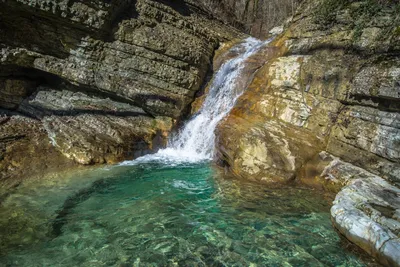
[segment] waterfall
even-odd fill
[[[242,71],[246,64],[246,60],[253,55],[263,46],[270,41],[261,41],[250,37],[240,44],[232,48],[238,55],[224,63],[220,68],[215,76],[212,84],[201,108],[183,127],[177,134],[170,139],[166,148],[160,150],[155,154],[147,155],[137,159],[132,162],[126,162],[122,164],[128,164],[136,162],[160,161],[169,163],[190,162],[194,162],[213,159],[215,136],[214,131],[218,124],[233,108],[236,101],[244,91],[246,84],[240,83]]]

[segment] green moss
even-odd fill
[[[397,37],[398,36],[400,36],[400,26],[399,26],[395,27],[395,29],[393,31],[393,35]]]
[[[367,0],[360,6],[359,11],[363,17],[371,18],[376,15],[382,10],[383,6],[383,5],[380,4],[379,1],[375,0]]]
[[[381,39],[387,39],[391,37],[391,36],[395,37],[399,37],[400,35],[400,2],[398,3],[393,4],[387,7],[394,12],[395,16],[392,17],[392,25],[393,26],[382,29],[378,38]]]
[[[359,40],[362,34],[363,29],[368,27],[368,24],[371,20],[375,16],[381,11],[382,7],[378,2],[377,0],[366,0],[368,1],[361,2],[360,5],[355,7],[350,10],[350,14],[354,20],[354,31],[353,40],[355,41]]]

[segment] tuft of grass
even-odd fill
[[[368,0],[361,2],[359,6],[350,10],[351,15],[354,20],[354,29],[353,40],[357,42],[360,38],[362,34],[363,29],[366,28],[373,17],[377,15],[381,10],[383,6],[379,3],[379,0]]]
[[[358,41],[361,37],[364,29],[369,27],[382,13],[387,14],[391,14],[393,21],[392,26],[388,27],[383,27],[379,35],[378,39],[384,40],[393,36],[400,36],[400,0],[321,0],[313,13],[313,19],[315,24],[319,25],[320,28],[324,30],[328,29],[337,23],[337,16],[340,11],[348,8],[348,9],[353,20],[353,41]]]
[[[381,4],[379,0],[368,0],[364,1],[361,1],[359,6],[358,7],[351,10],[351,14],[354,19],[359,20],[359,19],[363,20],[367,20],[368,18],[372,18],[378,14],[382,9],[385,6]]]
[[[398,26],[394,28],[393,32],[394,36],[397,36],[395,37],[400,36],[400,26]]]
[[[364,26],[362,23],[356,23],[355,27],[354,28],[354,33],[352,39],[353,37],[353,41],[356,41],[360,39],[361,38]]]

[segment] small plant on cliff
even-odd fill
[[[318,24],[324,28],[328,28],[333,25],[336,21],[337,12],[347,6],[350,2],[350,0],[324,0],[317,6],[316,10],[313,15],[314,19],[314,23]]]
[[[393,12],[391,26],[386,28],[382,30],[380,35],[379,38],[381,39],[385,39],[391,35],[395,38],[399,37],[400,35],[400,1],[396,0],[391,0],[393,1],[387,1],[390,3],[386,3],[386,7]]]
[[[350,9],[350,13],[354,21],[354,29],[353,40],[355,41],[359,40],[362,34],[363,29],[367,28],[372,21],[378,17],[381,12],[389,11],[389,13],[394,13],[392,27],[382,27],[380,34],[379,39],[384,39],[395,30],[396,25],[398,25],[400,6],[400,2],[397,0],[368,0],[362,1],[359,5],[354,8]]]
[[[365,24],[369,21],[375,16],[382,10],[383,6],[378,0],[365,0],[367,1],[360,2],[359,5],[350,8],[350,13],[353,19],[364,24]]]

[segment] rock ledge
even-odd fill
[[[389,266],[400,266],[400,240],[399,236],[400,232],[400,189],[392,185],[380,177],[366,171],[351,164],[342,161],[337,158],[332,157],[333,159],[330,164],[326,167],[320,177],[338,183],[345,185],[337,195],[333,203],[331,210],[332,222],[337,229],[350,240],[378,259],[383,264]]]

